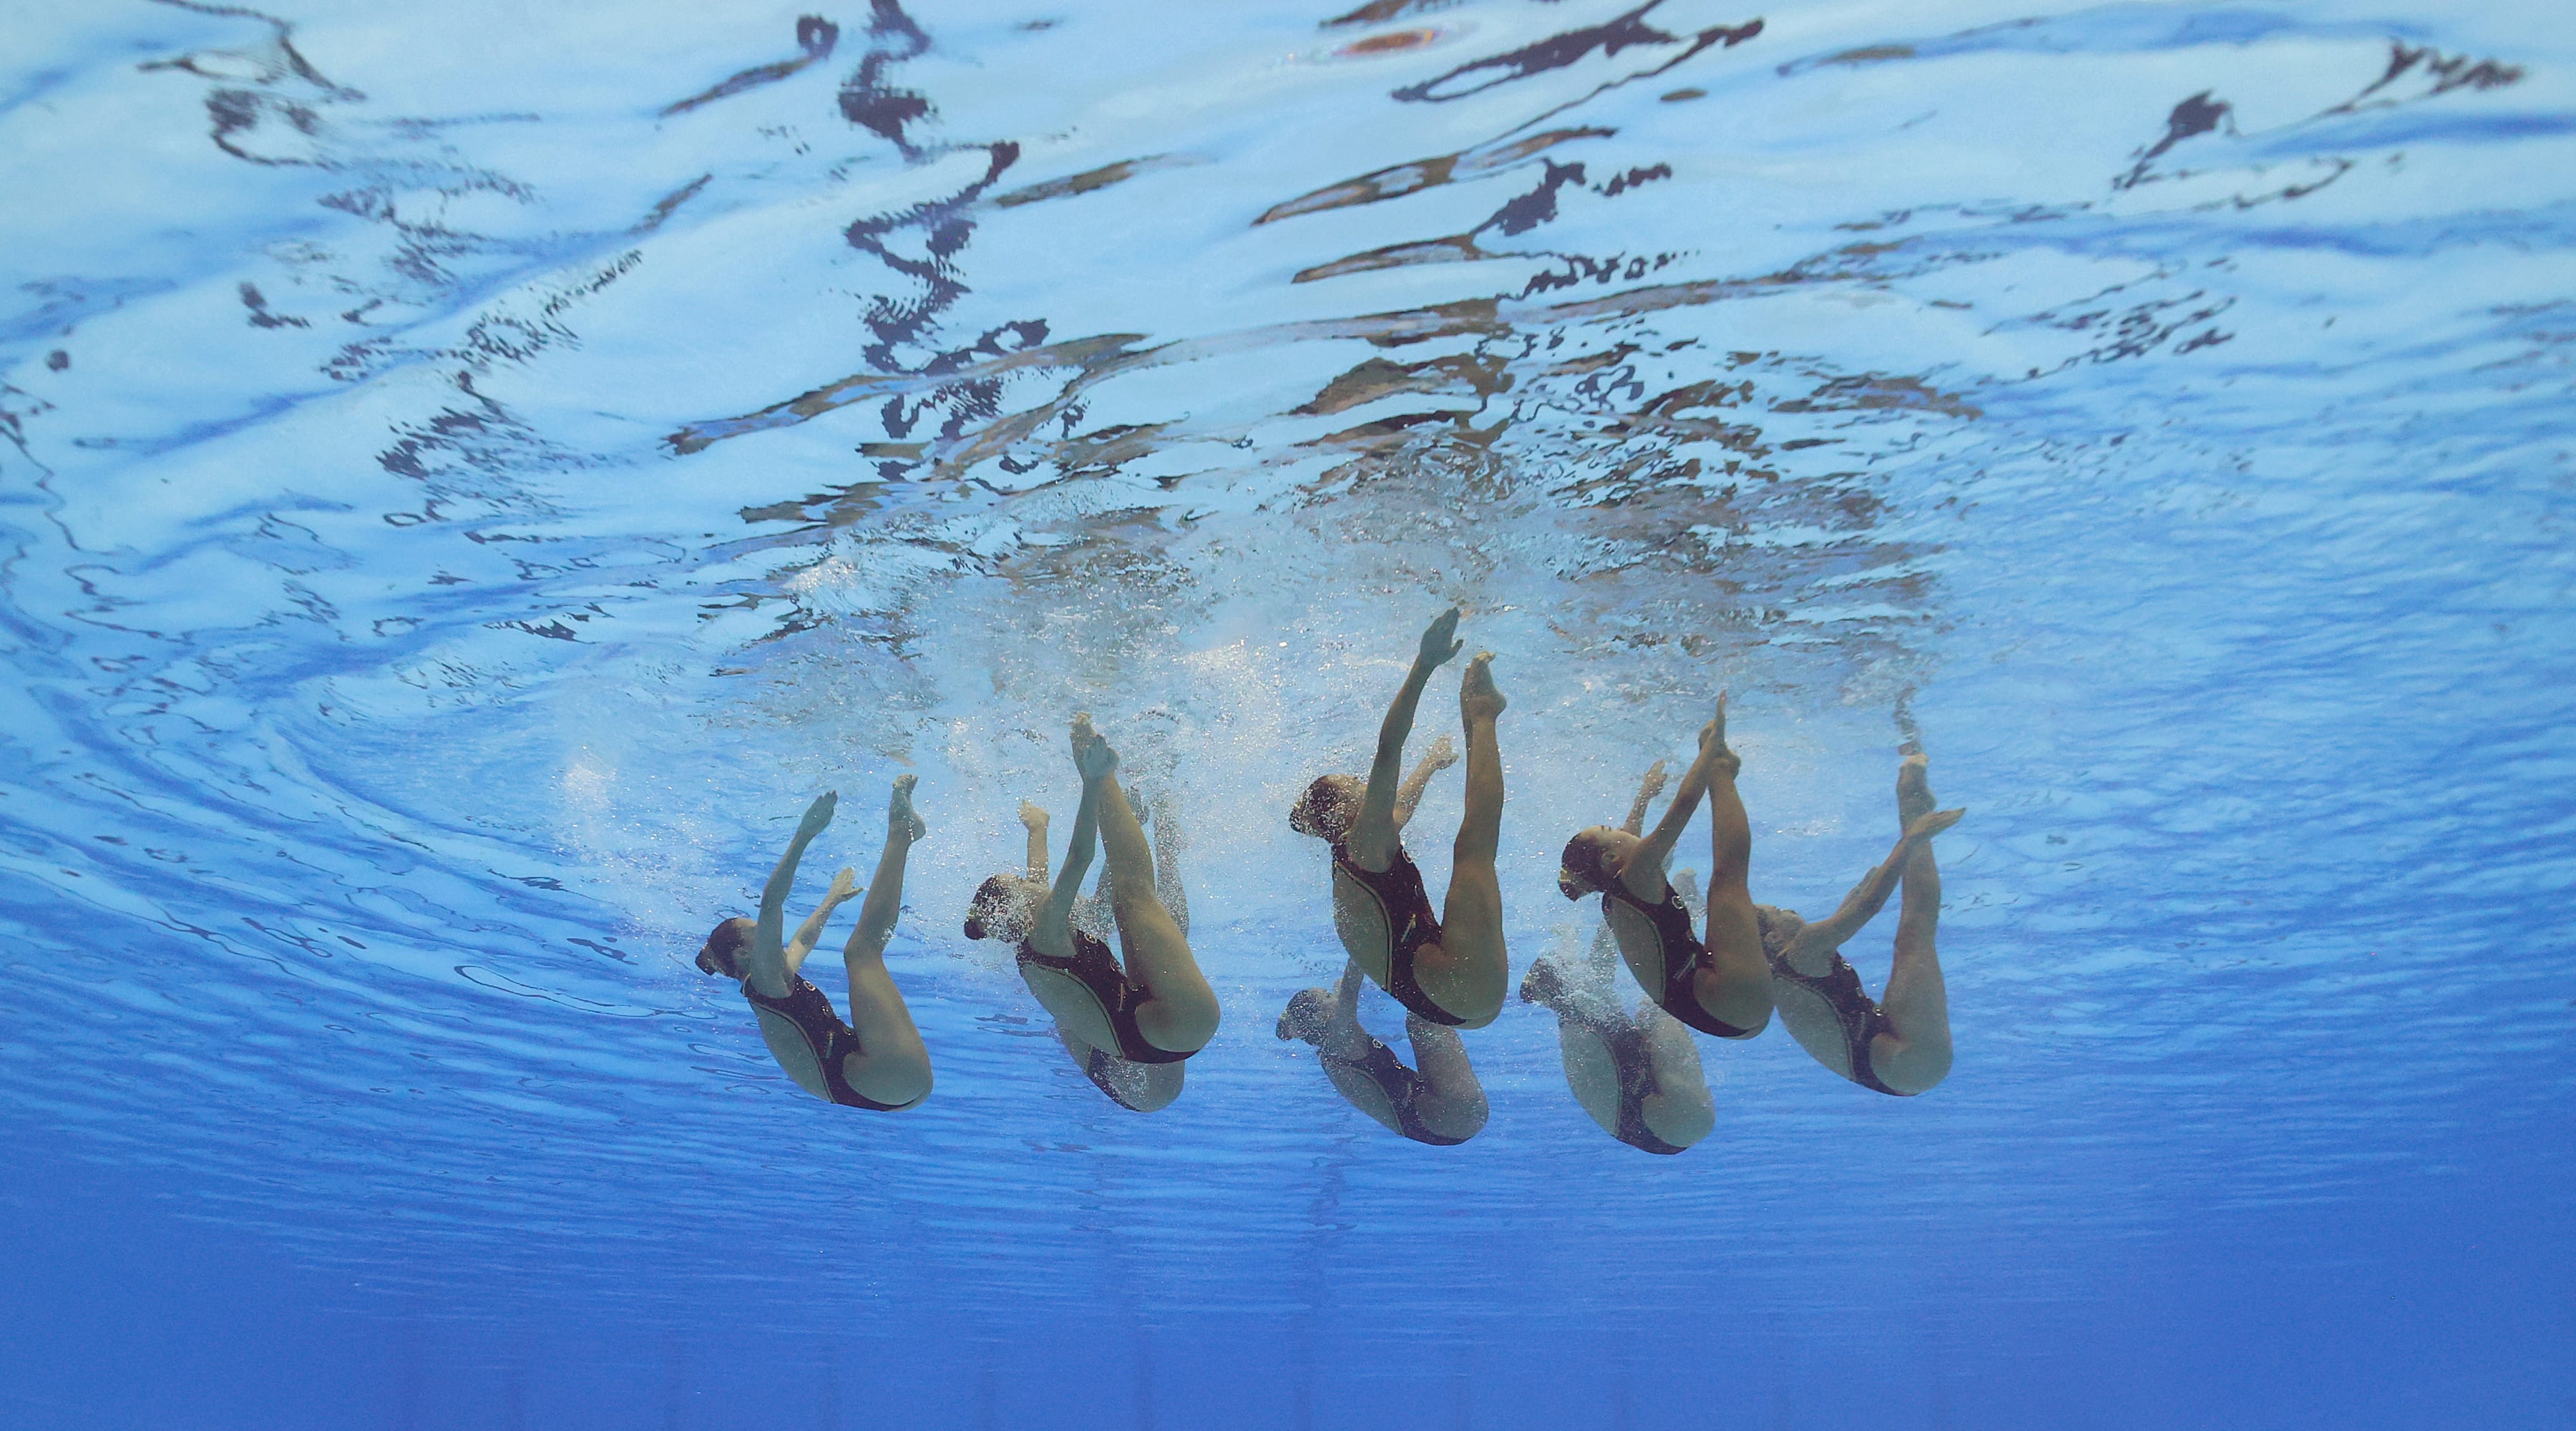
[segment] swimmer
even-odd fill
[[[1419,871],[1400,837],[1432,773],[1457,762],[1453,747],[1444,735],[1399,786],[1403,752],[1421,695],[1432,672],[1462,649],[1454,634],[1461,612],[1452,606],[1425,629],[1413,665],[1384,720],[1367,782],[1343,774],[1317,777],[1289,813],[1291,828],[1331,842],[1335,927],[1352,962],[1410,1012],[1433,1024],[1479,1028],[1491,1023],[1501,1009],[1508,973],[1495,861],[1505,792],[1494,722],[1507,705],[1492,682],[1490,651],[1474,657],[1461,678],[1460,707],[1467,740],[1465,811],[1453,849],[1453,871],[1441,917],[1435,918]]]
[[[1681,1022],[1646,1000],[1633,1013],[1620,1011],[1613,988],[1619,954],[1606,913],[1577,980],[1544,956],[1534,963],[1519,989],[1523,1001],[1549,1008],[1558,1015],[1561,1060],[1569,1089],[1589,1116],[1616,1139],[1650,1153],[1675,1155],[1704,1138],[1714,1126],[1714,1111],[1697,1046]],[[1665,783],[1665,766],[1660,760],[1648,770],[1622,830],[1633,836],[1640,830],[1646,808]],[[1698,901],[1694,874],[1685,869],[1671,881],[1686,909]]]
[[[1336,989],[1301,989],[1290,1001],[1277,1026],[1277,1037],[1313,1043],[1331,1083],[1350,1103],[1376,1121],[1414,1141],[1436,1146],[1460,1145],[1480,1132],[1488,1117],[1488,1104],[1457,1031],[1407,1012],[1406,1029],[1419,1071],[1404,1064],[1389,1046],[1368,1033],[1358,1022],[1357,1007],[1363,976],[1356,963],[1347,963]]]
[[[819,906],[782,945],[783,909],[805,847],[832,822],[838,799],[832,791],[814,800],[764,888],[757,921],[736,917],[717,925],[696,957],[701,971],[739,979],[771,1053],[798,1087],[835,1104],[891,1112],[919,1105],[932,1089],[932,1070],[925,1046],[883,963],[883,950],[897,920],[908,850],[927,830],[910,803],[918,777],[906,773],[892,782],[886,844],[853,933],[844,947],[852,1023],[842,1025],[827,996],[798,972],[835,909],[857,892],[852,868],[839,870]]]
[[[1599,891],[1606,921],[1633,976],[1656,1006],[1700,1032],[1731,1039],[1750,1039],[1766,1027],[1773,1011],[1771,981],[1747,880],[1751,830],[1734,782],[1741,761],[1725,744],[1725,696],[1720,694],[1714,719],[1702,730],[1700,751],[1663,819],[1642,839],[1630,828],[1591,827],[1575,834],[1564,849],[1558,885],[1569,901]],[[1664,876],[1664,865],[1705,792],[1711,798],[1711,868],[1703,940],[1693,934],[1691,916]],[[1641,821],[1646,791],[1634,811]]]
[[[1022,807],[1031,847],[1030,872],[997,874],[980,885],[964,925],[968,939],[999,938],[1016,943],[1019,968],[1032,993],[1055,1019],[1060,1037],[1091,1074],[1091,1050],[1138,1064],[1178,1064],[1206,1045],[1221,1020],[1217,999],[1192,957],[1184,932],[1158,894],[1154,856],[1139,822],[1114,778],[1117,756],[1084,715],[1074,717],[1071,745],[1085,784],[1065,862],[1050,888],[1044,877],[1045,815],[1033,806]],[[1105,844],[1110,876],[1107,894],[1125,965],[1112,958],[1106,942],[1076,928],[1070,917],[1096,848]],[[1151,1103],[1158,1090],[1146,1087],[1135,1104],[1104,1083],[1104,1091],[1128,1106]],[[1163,1104],[1179,1091],[1175,1079],[1161,1092]]]
[[[1085,1076],[1114,1102],[1135,1112],[1153,1112],[1171,1104],[1183,1090],[1186,1062],[1136,1062],[1082,1042],[1058,1026],[1058,1038]],[[1155,891],[1185,938],[1190,927],[1187,902],[1178,867],[1178,854],[1185,844],[1172,799],[1160,793],[1151,799],[1139,796],[1137,803],[1145,805],[1152,819]],[[1113,866],[1104,860],[1093,894],[1077,901],[1069,917],[1074,928],[1104,944],[1114,933]],[[1029,879],[1040,885],[1046,884],[1049,812],[1023,801],[1019,816],[1028,833]]]
[[[1935,811],[1925,757],[1917,750],[1901,764],[1896,789],[1901,838],[1885,862],[1865,876],[1831,917],[1811,923],[1784,909],[1758,905],[1756,912],[1782,1024],[1826,1068],[1879,1093],[1908,1097],[1927,1091],[1947,1076],[1953,1056],[1944,982],[1933,944],[1942,891],[1930,837],[1958,822],[1965,810]],[[1894,942],[1894,960],[1882,1002],[1873,1002],[1838,949],[1877,914],[1901,880],[1903,896]]]

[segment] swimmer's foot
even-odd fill
[[[1091,732],[1087,743],[1078,743],[1076,751],[1076,767],[1087,783],[1109,779],[1118,766],[1118,756],[1106,740]],[[1087,719],[1084,724],[1087,730]]]
[[[889,838],[910,842],[919,840],[926,835],[926,824],[913,808],[911,798],[918,781],[918,775],[907,773],[897,777],[893,783],[888,810],[888,824]]]
[[[1716,770],[1731,779],[1741,771],[1741,757],[1726,745],[1726,708],[1728,693],[1722,691],[1717,698],[1714,717],[1703,729],[1700,736],[1700,746],[1705,751],[1713,744],[1720,753],[1715,761]]]
[[[1523,1002],[1549,1008],[1562,1014],[1570,1012],[1573,1006],[1571,996],[1560,972],[1551,960],[1542,957],[1535,961],[1521,983],[1518,995]]]
[[[1901,764],[1896,787],[1897,803],[1901,829],[1910,829],[1916,821],[1933,812],[1937,803],[1928,785],[1928,762],[1924,755],[1917,753],[1908,756]]]
[[[1495,686],[1490,669],[1495,654],[1486,650],[1473,658],[1461,678],[1460,701],[1463,720],[1470,723],[1480,719],[1490,720],[1498,717],[1507,708],[1507,702]]]
[[[1933,812],[1909,823],[1904,838],[1909,841],[1926,840],[1956,824],[1967,813],[1963,807],[1949,810]]]
[[[1295,1040],[1320,1045],[1329,1027],[1329,1010],[1332,1000],[1332,991],[1318,987],[1301,990],[1293,995],[1276,1025],[1276,1037],[1282,1040]]]

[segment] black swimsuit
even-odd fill
[[[1838,952],[1832,956],[1831,969],[1823,976],[1809,976],[1796,971],[1782,954],[1765,951],[1773,977],[1810,990],[1826,1001],[1838,1020],[1847,1048],[1851,1068],[1850,1079],[1864,1087],[1890,1096],[1911,1096],[1885,1085],[1875,1074],[1870,1052],[1873,1038],[1891,1027],[1882,1007],[1868,997],[1855,970]]]
[[[767,996],[745,981],[741,991],[756,1010],[768,1010],[786,1019],[801,1034],[817,1064],[831,1103],[875,1111],[898,1111],[911,1105],[881,1103],[861,1095],[847,1081],[842,1063],[845,1057],[862,1051],[856,1033],[840,1021],[827,998],[815,985],[796,976],[788,994],[780,999]]]
[[[1016,954],[1019,962],[1070,977],[1083,985],[1098,1003],[1118,1043],[1116,1054],[1135,1063],[1176,1063],[1190,1058],[1197,1050],[1175,1052],[1158,1047],[1145,1038],[1135,1020],[1135,1007],[1151,997],[1142,987],[1130,981],[1116,964],[1104,942],[1075,929],[1069,931],[1076,953],[1070,958],[1046,955],[1024,941]]]
[[[1414,977],[1414,959],[1423,945],[1440,942],[1442,930],[1432,910],[1420,871],[1399,842],[1388,870],[1372,873],[1354,863],[1345,844],[1333,845],[1334,867],[1353,878],[1376,900],[1389,932],[1390,947],[1385,991],[1414,1014],[1432,1023],[1453,1027],[1463,1025],[1465,1020],[1439,1007],[1419,986]]]
[[[1432,1146],[1455,1146],[1468,1139],[1441,1135],[1421,1123],[1417,1105],[1425,1085],[1419,1075],[1402,1063],[1389,1046],[1371,1035],[1367,1053],[1356,1060],[1325,1053],[1323,1057],[1332,1064],[1370,1079],[1389,1100],[1403,1136]]]
[[[1659,905],[1648,905],[1615,880],[1603,890],[1605,900],[1615,900],[1646,918],[1654,931],[1664,963],[1663,989],[1647,991],[1657,1005],[1690,1027],[1714,1036],[1733,1039],[1749,1038],[1753,1032],[1724,1023],[1708,1014],[1696,996],[1692,976],[1707,956],[1706,946],[1691,929],[1691,917],[1676,891],[1668,885],[1666,896]],[[1683,957],[1675,958],[1675,950],[1685,951]]]
[[[1644,1121],[1642,1106],[1644,1099],[1660,1091],[1643,1031],[1630,1019],[1613,1020],[1590,1016],[1579,1016],[1571,1020],[1598,1038],[1611,1056],[1619,1079],[1618,1105],[1613,1135],[1620,1141],[1647,1152],[1662,1155],[1677,1155],[1686,1149],[1660,1139]]]

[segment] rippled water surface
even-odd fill
[[[2576,11],[2527,6],[1541,3],[738,6],[19,4],[0,25],[0,912],[7,952],[0,1419],[13,1426],[2480,1427],[2576,1423],[2569,692],[2576,687]],[[1338,971],[1321,850],[1282,818],[1311,773],[1360,766],[1422,620],[1454,600],[1508,697],[1502,874],[1515,974],[1594,927],[1553,890],[1554,857],[1732,689],[1760,899],[1817,910],[1886,849],[1897,743],[1917,733],[1963,825],[1941,840],[1957,1072],[1923,1099],[1882,1099],[1825,1074],[1783,1033],[1704,1049],[1718,1129],[1670,1160],[1611,1142],[1566,1093],[1551,1015],[1517,1004],[1469,1040],[1494,1116],[1465,1147],[1422,1148],[1369,1123],[1271,1026],[1289,995]],[[1017,801],[1074,805],[1062,721],[1080,708],[1184,811],[1194,941],[1227,1013],[1174,1107],[1140,1118],[1085,1083],[1003,957],[958,935],[968,892],[1018,848]],[[889,960],[937,1061],[932,1101],[897,1118],[819,1108],[767,1060],[741,999],[688,964],[708,924],[744,907],[808,797],[844,792],[793,913],[837,864],[872,865],[885,783],[910,770],[928,823]],[[1850,947],[1874,987],[1892,916]],[[1454,774],[1414,828],[1455,824]],[[1448,841],[1414,838],[1437,890]]]

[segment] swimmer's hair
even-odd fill
[[[1602,843],[1579,832],[1570,839],[1561,856],[1560,888],[1569,900],[1608,889],[1611,877],[1602,864]]]
[[[1791,938],[1798,929],[1803,927],[1803,920],[1794,914],[1775,906],[1756,904],[1755,909],[1759,939],[1765,956],[1776,956],[1784,952]]]
[[[1330,1021],[1324,1006],[1326,997],[1321,989],[1300,989],[1294,994],[1283,1012],[1276,1035],[1283,1040],[1293,1038],[1319,1044],[1329,1031]]]
[[[997,936],[1013,914],[1014,901],[1010,883],[1005,876],[997,874],[986,879],[978,888],[972,899],[962,932],[969,940],[980,940]]]
[[[751,919],[737,916],[722,921],[711,931],[696,958],[696,964],[705,973],[738,979],[743,978],[739,953],[750,941],[757,927]]]
[[[1348,834],[1347,825],[1338,836],[1329,822],[1343,800],[1343,791],[1335,775],[1318,776],[1307,788],[1290,810],[1288,823],[1294,832],[1328,840],[1334,840]]]

